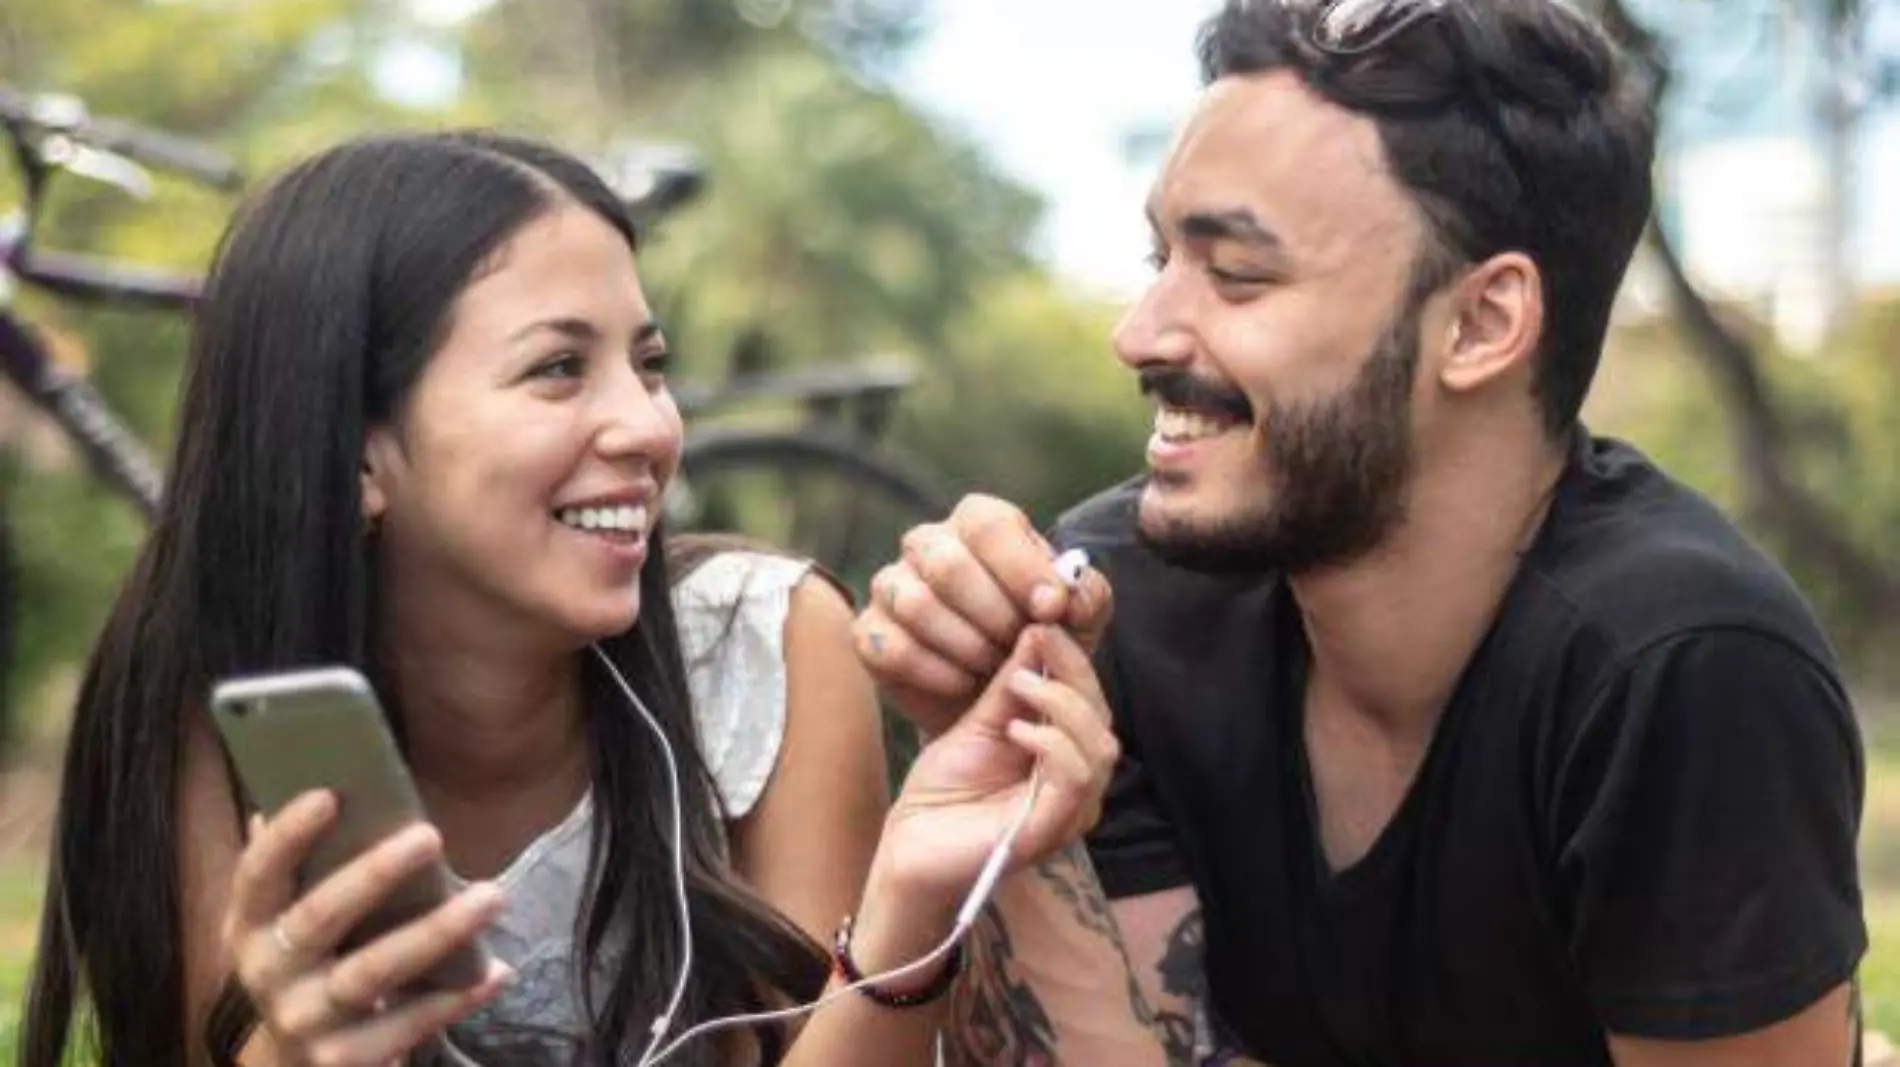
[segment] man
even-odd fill
[[[1116,350],[1157,405],[1146,474],[1073,509],[1052,540],[1090,548],[1103,575],[1072,596],[1054,583],[1048,546],[1010,505],[973,497],[945,522],[913,530],[858,623],[859,651],[907,713],[930,730],[956,715],[1026,623],[1061,621],[1098,640],[1096,662],[1124,747],[1114,792],[1090,848],[1141,989],[1135,1008],[1162,1028],[1176,1064],[1236,1054],[1285,1067],[1833,1065],[1854,1056],[1853,974],[1865,944],[1854,858],[1864,772],[1856,725],[1828,645],[1793,584],[1709,505],[1623,444],[1591,437],[1578,423],[1620,281],[1651,208],[1652,119],[1609,42],[1570,7],[1544,0],[1229,1],[1199,39],[1207,90],[1164,163],[1149,201],[1157,276],[1116,332]],[[1043,1036],[1060,1057],[1066,1013]]]

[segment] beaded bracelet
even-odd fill
[[[893,1009],[912,1008],[932,1003],[947,993],[962,970],[964,957],[962,944],[951,949],[939,973],[928,986],[914,992],[892,992],[879,989],[875,984],[860,985],[857,991],[881,1006]],[[837,929],[832,946],[832,960],[835,971],[849,984],[864,982],[864,975],[851,956],[850,947],[854,918],[848,914]]]

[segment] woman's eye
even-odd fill
[[[585,369],[585,360],[581,354],[571,349],[556,354],[536,365],[532,376],[544,378],[569,379],[583,377]]]
[[[636,356],[636,363],[641,373],[654,376],[665,376],[670,369],[674,359],[672,351],[656,351],[642,354]]]

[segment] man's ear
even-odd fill
[[[1490,258],[1470,271],[1457,287],[1442,348],[1443,358],[1437,362],[1439,383],[1457,394],[1477,391],[1527,365],[1534,358],[1543,325],[1543,300],[1540,274],[1533,260],[1519,252],[1506,252]]]

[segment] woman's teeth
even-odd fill
[[[1154,430],[1163,440],[1174,442],[1192,441],[1219,435],[1233,425],[1232,421],[1220,417],[1176,408],[1160,407],[1155,410]]]
[[[588,531],[600,530],[636,533],[644,533],[648,523],[648,511],[645,505],[632,506],[625,505],[616,507],[566,508],[559,511],[557,517],[560,522],[571,527]]]

